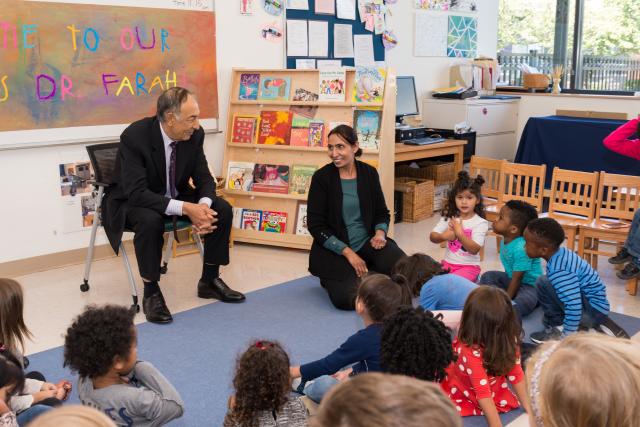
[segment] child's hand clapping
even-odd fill
[[[458,217],[454,217],[456,218],[451,218],[449,222],[449,229],[453,231],[454,235],[459,238],[460,236],[464,235],[464,229],[463,231],[462,221],[463,220]]]

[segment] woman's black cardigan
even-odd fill
[[[315,276],[325,278],[340,279],[350,272],[351,267],[343,256],[337,254],[323,247],[326,240],[335,235],[340,240],[349,245],[348,233],[342,217],[343,196],[339,171],[333,163],[329,163],[314,173],[308,195],[307,218],[308,229],[313,238],[313,242],[309,259],[309,271]],[[356,160],[357,180],[357,189],[361,214],[364,224],[372,238],[375,233],[375,226],[382,223],[389,225],[390,217],[389,211],[386,205],[377,170],[366,163]]]

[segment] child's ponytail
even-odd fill
[[[391,275],[391,280],[395,283],[400,287],[401,294],[400,305],[403,306],[410,306],[412,303],[412,292],[407,277],[402,274],[395,273]]]

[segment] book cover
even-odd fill
[[[296,225],[295,234],[300,235],[310,235],[307,226],[307,203],[302,203],[298,205],[296,221]]]
[[[250,191],[253,183],[253,177],[254,163],[246,162],[228,162],[227,183],[227,189]]]
[[[288,100],[289,98],[291,79],[288,77],[281,77],[265,76],[260,81],[260,87],[259,100]]]
[[[287,220],[287,212],[271,211],[264,211],[262,216],[262,220],[260,226],[260,231],[272,232],[284,234],[285,233]]]
[[[308,146],[309,134],[309,125],[310,121],[308,118],[294,115],[292,122],[292,126],[290,136],[290,146]]]
[[[345,70],[341,68],[324,68],[319,70],[319,101],[334,101],[345,102],[346,78]]]
[[[379,110],[367,110],[361,109],[359,110],[354,110],[354,125],[358,138],[359,144],[362,149],[379,149],[380,139],[380,134],[381,118],[382,112]]]
[[[258,163],[254,165],[253,174],[253,180],[252,191],[273,193],[288,194],[289,178],[289,166],[285,165],[262,164]]]
[[[241,229],[254,230],[258,231],[260,228],[262,216],[262,210],[246,209],[242,209],[242,220]]]
[[[232,227],[234,228],[241,229],[242,227],[242,216],[243,208],[236,207],[232,207],[233,211]]]
[[[262,111],[260,114],[260,119],[258,137],[258,144],[279,145],[289,145],[289,140],[293,113],[286,111]]]
[[[258,129],[259,117],[257,116],[235,114],[233,120],[231,138],[231,143],[256,143]]]
[[[386,68],[368,67],[356,67],[354,88],[353,92],[352,101],[365,103],[372,102],[382,102],[383,98],[386,75]]]
[[[309,136],[308,145],[312,147],[321,147],[325,145],[324,140],[324,122],[320,121],[311,121],[309,125]]]
[[[318,94],[312,92],[305,89],[299,88],[295,90],[292,101],[317,101],[319,97],[318,98]]]
[[[293,165],[291,169],[290,177],[289,182],[289,194],[298,194],[300,195],[307,194],[310,186],[312,177],[316,170],[318,169],[317,166],[301,165]]]
[[[247,73],[245,74],[240,74],[239,100],[258,100],[258,93],[260,78],[260,74]]]

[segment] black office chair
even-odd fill
[[[94,249],[97,230],[101,222],[101,205],[105,190],[113,181],[113,177],[118,151],[119,143],[106,143],[87,146],[86,148],[95,173],[95,180],[92,184],[97,192],[96,212],[93,218],[90,241],[85,264],[83,282],[80,286],[81,292],[86,292],[90,289],[89,278]],[[135,281],[129,260],[122,241],[119,248],[130,284],[133,303],[131,308],[139,313],[138,295]],[[166,273],[174,238],[173,233],[173,224],[171,220],[165,220],[164,229],[169,235],[160,270],[162,274]],[[184,220],[178,220],[176,226],[177,230],[182,230],[191,227],[191,222]],[[203,245],[199,235],[194,233],[195,242],[200,252],[201,258],[203,255]],[[129,233],[133,230],[124,229]]]

